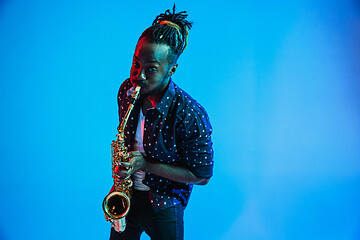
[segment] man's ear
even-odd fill
[[[176,71],[176,69],[178,65],[177,63],[175,64],[171,67],[170,73],[169,71],[169,76],[172,76]]]

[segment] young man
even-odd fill
[[[194,184],[199,185],[206,185],[212,175],[213,161],[213,153],[211,137],[212,129],[206,112],[197,102],[175,84],[171,79],[177,68],[177,59],[186,47],[188,31],[192,24],[186,20],[186,12],[175,13],[175,5],[172,13],[168,10],[164,13],[157,16],[152,25],[143,32],[138,41],[133,58],[130,79],[125,80],[121,85],[118,96],[119,112],[119,118],[121,123],[131,100],[131,92],[137,85],[141,86],[140,98],[136,103],[125,128],[125,144],[130,152],[130,162],[121,164],[126,170],[116,169],[115,173],[120,179],[131,178],[134,182],[129,213],[126,218],[127,224],[124,232],[118,233],[112,227],[110,239],[140,239],[140,235],[145,231],[152,239],[183,239],[183,211],[187,204]]]

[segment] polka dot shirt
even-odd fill
[[[211,138],[212,128],[207,114],[203,107],[185,92],[178,87],[173,81],[170,81],[169,87],[161,100],[156,107],[147,111],[145,118],[143,146],[146,153],[146,160],[159,162],[188,168],[195,176],[206,178],[210,178],[213,173],[213,151]],[[179,183],[147,172],[143,183],[149,186],[151,190],[151,201],[154,209],[162,209],[173,206],[177,204],[187,205],[192,189],[192,184]],[[125,128],[125,142],[129,150],[133,150],[133,146],[140,108],[142,100],[140,98],[135,105]],[[120,87],[118,96],[119,112],[119,119],[121,123],[131,99],[129,92],[132,86],[128,78]]]

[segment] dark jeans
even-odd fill
[[[111,230],[110,240],[140,240],[140,237],[143,231],[150,236],[152,240],[183,240],[184,231],[183,224],[183,208],[181,204],[168,208],[162,210],[155,214],[155,213],[151,205],[148,192],[143,192],[135,190],[132,195],[130,211],[126,218],[127,225],[125,231],[121,233],[116,232],[113,227]]]

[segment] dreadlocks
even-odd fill
[[[192,23],[186,20],[187,16],[186,11],[175,13],[175,5],[174,3],[172,14],[169,9],[163,13],[157,16],[153,22],[151,27],[147,28],[142,34],[139,39],[146,38],[146,40],[152,43],[162,43],[168,45],[170,48],[170,53],[169,55],[171,59],[169,59],[171,63],[175,63],[181,54],[187,46],[187,42],[188,30],[192,28]]]

